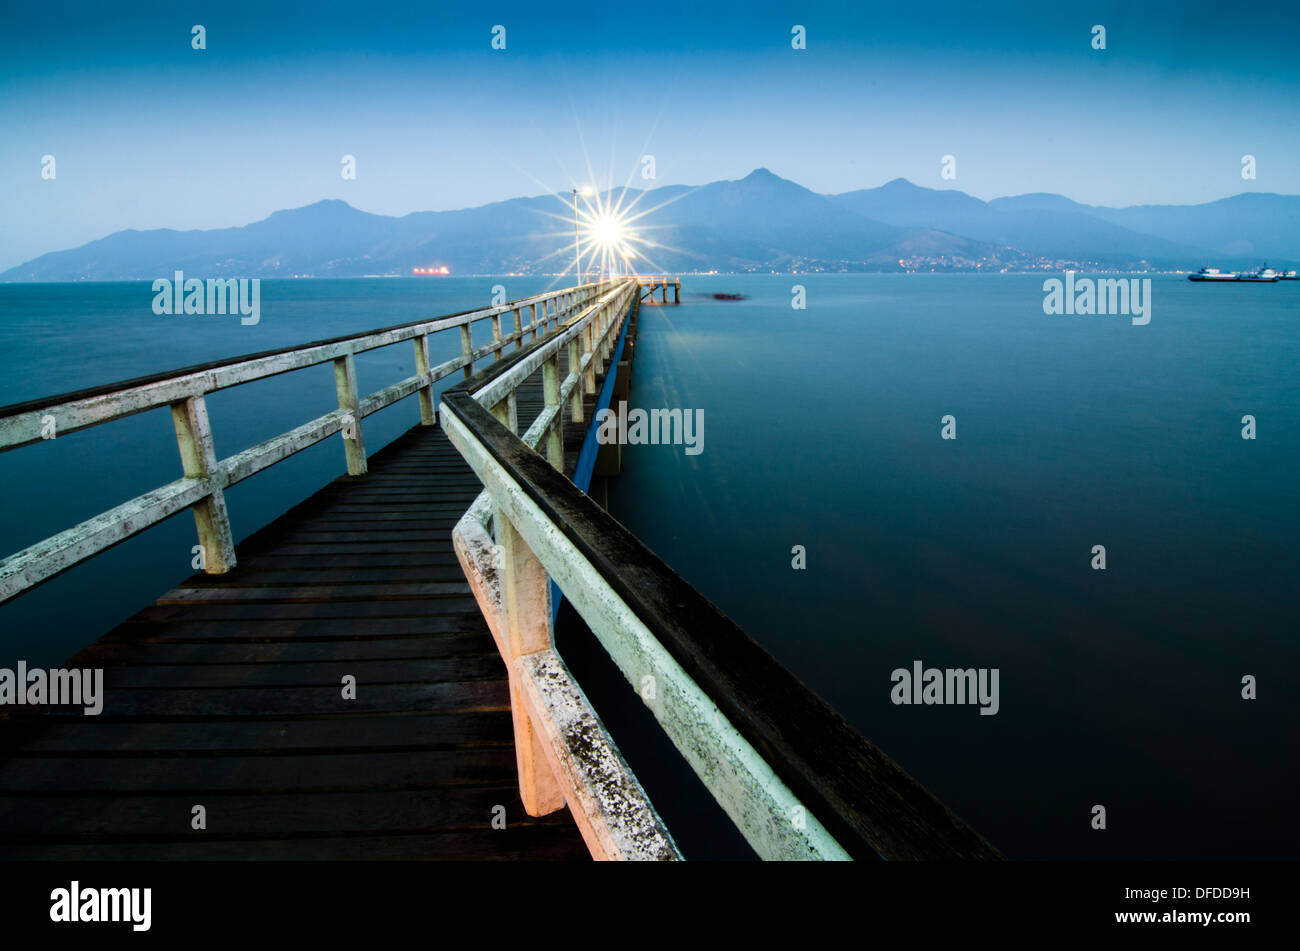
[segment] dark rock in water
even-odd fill
[[[746,299],[745,295],[730,293],[716,293],[712,295],[715,300],[725,300],[729,301],[742,300]]]

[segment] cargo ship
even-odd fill
[[[1195,282],[1227,282],[1239,280],[1236,272],[1225,272],[1221,271],[1217,268],[1203,267],[1199,272],[1189,274],[1188,279]]]

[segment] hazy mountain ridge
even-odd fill
[[[1247,193],[1199,205],[1114,208],[1083,205],[1056,194],[1033,194],[983,201],[956,190],[923,188],[900,178],[879,187],[823,196],[761,168],[740,180],[627,192],[621,202],[647,214],[635,223],[656,270],[844,270],[957,269],[1052,266],[1061,261],[1091,262],[1102,266],[1194,268],[1206,264],[1288,263],[1300,259],[1300,196]],[[168,277],[178,268],[191,276],[287,277],[297,275],[328,277],[411,273],[413,268],[446,265],[452,274],[560,271],[571,264],[572,234],[568,197],[547,196],[514,199],[456,211],[418,212],[399,217],[369,214],[337,198],[278,212],[245,226],[210,230],[126,230],[69,250],[45,254],[0,274],[5,281],[123,280]]]
[[[1118,263],[1140,259],[1158,266],[1190,268],[1205,263],[1257,264],[1264,258],[1278,263],[1300,259],[1300,197],[1267,193],[1247,193],[1199,205],[1149,205],[1118,209],[1080,204],[1061,195],[1037,193],[983,201],[955,190],[926,189],[899,178],[883,186],[832,196],[834,200],[860,214],[898,225],[924,226],[970,236],[975,239],[1020,250],[1027,254]]]

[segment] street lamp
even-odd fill
[[[573,190],[574,227],[575,247],[575,273],[579,278],[579,287],[585,282],[585,278],[580,271],[578,207],[577,201],[578,190],[575,186]],[[583,197],[588,197],[593,194],[593,189],[589,186],[585,186],[582,190]]]

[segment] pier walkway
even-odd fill
[[[60,434],[169,405],[185,476],[0,562],[0,600],[8,599],[183,509],[192,509],[206,568],[66,662],[65,668],[104,669],[104,713],[88,718],[79,707],[0,706],[0,859],[677,859],[680,849],[551,644],[556,598],[566,597],[755,851],[763,858],[998,858],[998,854],[582,492],[596,467],[595,412],[625,390],[643,284],[626,279],[570,288],[503,305],[0,408],[0,452],[37,443],[52,417]],[[216,459],[203,396],[211,391],[326,362],[333,362],[339,409],[226,459]],[[348,472],[234,548],[223,489],[314,443],[341,436]],[[356,393],[355,354],[407,341],[414,343],[417,375],[365,397]],[[410,395],[418,398],[422,423],[371,457],[364,448],[363,418]],[[427,337],[442,330],[460,333],[460,356],[431,367]],[[471,327],[490,321],[491,341],[475,347]],[[437,381],[463,373],[463,379],[437,396]]]
[[[195,575],[67,662],[67,668],[104,668],[105,710],[96,718],[57,708],[8,720],[3,726],[4,760],[0,762],[0,858],[338,859],[449,858],[587,858],[587,849],[565,810],[537,820],[524,814],[518,795],[506,671],[452,551],[450,529],[482,488],[440,429],[419,426],[372,457],[364,480],[344,476],[240,544],[238,565],[225,575]],[[206,831],[192,829],[193,806],[205,807]],[[355,700],[343,699],[343,677],[356,677]],[[491,828],[495,807],[504,807],[505,830]]]

